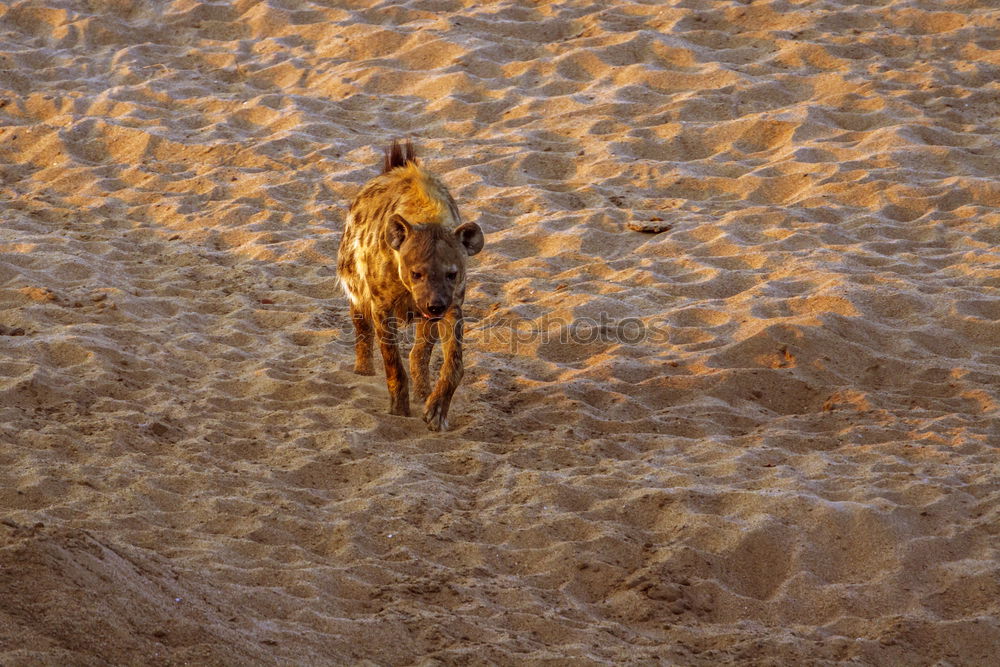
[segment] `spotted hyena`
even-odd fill
[[[416,337],[408,360],[416,394],[425,401],[423,417],[432,431],[446,429],[450,401],[463,373],[462,346],[462,307],[465,295],[467,257],[479,253],[484,244],[483,232],[474,222],[462,223],[456,203],[442,182],[417,161],[412,143],[394,143],[385,153],[382,173],[364,186],[350,207],[339,250],[337,275],[350,301],[350,310],[356,333],[354,372],[364,375],[373,375],[372,345],[377,341],[382,354],[390,399],[390,414],[410,415],[408,380],[397,344],[398,327],[416,320]],[[440,375],[432,391],[429,376],[429,362],[434,343],[441,338],[444,355]]]

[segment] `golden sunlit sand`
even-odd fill
[[[977,0],[678,2],[270,1],[32,0],[0,4],[0,656],[3,665],[419,663],[580,664],[994,664],[1000,649],[1000,413],[1000,13]],[[378,170],[381,149],[394,138],[409,138],[486,235],[486,250],[470,260],[466,370],[446,433],[429,433],[421,419],[389,416],[384,378],[353,375],[352,327],[334,270],[348,202]]]

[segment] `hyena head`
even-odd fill
[[[453,230],[436,223],[412,224],[397,214],[390,220],[386,233],[387,241],[396,254],[400,280],[409,292],[417,309],[424,318],[437,321],[456,303],[461,304],[464,298],[467,257],[479,253],[484,245],[484,237],[480,227],[474,223],[465,223]]]

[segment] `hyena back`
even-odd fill
[[[441,181],[417,162],[412,144],[394,142],[386,152],[382,173],[364,186],[351,205],[339,249],[337,274],[350,302],[350,310],[356,333],[354,372],[366,375],[373,374],[373,345],[377,341],[383,358],[392,414],[410,416],[408,380],[397,344],[398,327],[416,319],[416,338],[408,360],[416,394],[425,401],[423,417],[431,430],[447,430],[447,415],[452,396],[463,375],[462,346],[462,307],[465,295],[467,258],[479,252],[485,243],[481,229],[474,223],[462,223],[455,201]],[[436,340],[442,340],[443,362],[436,384],[430,388],[429,361]]]

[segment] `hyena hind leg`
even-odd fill
[[[352,304],[350,308],[350,312],[355,330],[355,360],[354,373],[362,375],[374,375],[373,353],[374,333],[372,321],[359,309]]]

